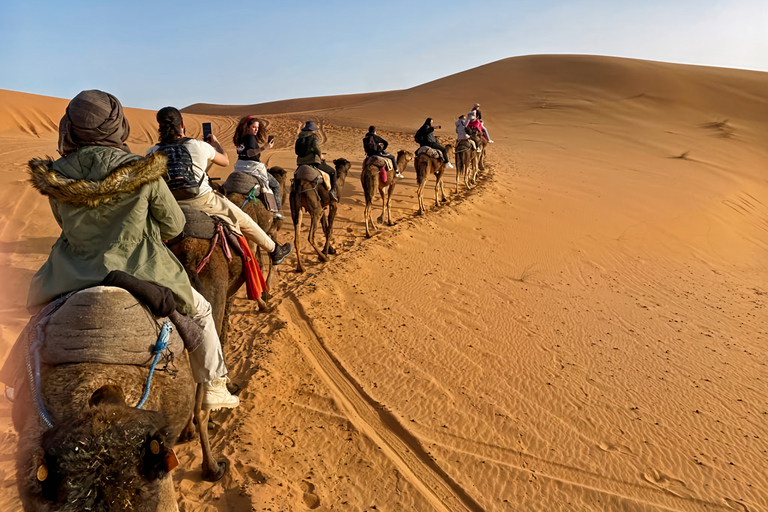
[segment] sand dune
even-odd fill
[[[268,164],[292,168],[294,135],[305,119],[321,123],[328,157],[353,161],[335,231],[339,254],[323,265],[305,248],[306,274],[293,274],[291,258],[281,267],[270,314],[262,314],[242,296],[235,301],[227,353],[232,378],[245,387],[240,409],[216,415],[215,449],[232,461],[231,474],[218,484],[200,482],[198,445],[180,447],[181,466],[174,471],[182,510],[768,510],[766,320],[768,285],[768,184],[763,176],[768,163],[768,77],[765,73],[590,56],[531,56],[504,60],[403,91],[244,106],[190,106],[184,119],[193,137],[207,120],[232,155],[231,135],[239,115],[264,114],[277,141]],[[0,237],[3,282],[1,357],[27,320],[23,305],[29,280],[59,233],[46,202],[25,183],[24,164],[29,158],[56,152],[56,126],[67,101],[0,90],[0,160],[4,165]],[[427,116],[435,118],[446,141],[453,139],[453,121],[478,100],[494,143],[489,152],[490,167],[475,190],[454,192],[454,174],[448,173],[449,202],[436,208],[427,184],[428,214],[417,216],[413,166],[397,186],[393,211],[397,224],[366,240],[362,221],[361,140],[368,125],[375,124],[394,150],[413,149],[412,134]],[[0,509],[18,510],[12,462],[15,440],[7,403],[1,407]],[[155,138],[154,112],[128,109],[133,151],[144,152]],[[292,240],[292,232],[283,230],[279,241]]]

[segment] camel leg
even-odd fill
[[[228,469],[228,461],[217,462],[213,455],[208,434],[208,423],[211,412],[202,410],[202,404],[204,389],[204,384],[200,383],[197,386],[195,405],[195,417],[197,424],[203,454],[202,471],[202,479],[209,482],[215,482],[221,479],[226,473]]]
[[[384,187],[379,189],[380,197],[381,195],[382,205],[382,209],[381,214],[378,219],[377,219],[379,223],[384,223],[384,217],[386,210],[386,190],[384,190],[390,188],[388,187]]]
[[[188,422],[181,432],[178,439],[178,443],[185,443],[190,441],[194,439],[196,430],[194,422],[195,417],[194,410],[192,414],[191,414]]]
[[[371,217],[371,212],[370,214],[372,203],[367,199],[364,211],[364,215],[366,230],[366,237],[371,238],[371,230],[369,226],[372,226],[374,230],[377,230],[376,226]]]
[[[329,260],[323,253],[317,245],[315,241],[316,230],[321,218],[323,214],[323,210],[321,205],[317,204],[313,211],[311,213],[311,222],[310,224],[308,240],[310,244],[315,250],[317,254],[321,261],[326,262]]]
[[[297,272],[304,272],[304,268],[301,261],[301,241],[300,234],[301,230],[303,213],[300,208],[297,214],[297,218],[294,224],[295,233],[294,244],[294,251],[296,255],[297,263]],[[301,208],[300,204],[296,207]]]
[[[332,244],[333,238],[333,225],[337,211],[338,206],[336,202],[331,202],[329,206],[329,210],[328,214],[326,232],[326,243],[324,249],[324,253],[327,257],[328,254],[335,254],[336,251]]]
[[[419,213],[424,213],[426,210],[423,203],[423,190],[425,186],[428,176],[426,172],[422,182],[418,186],[417,190],[418,208]]]
[[[447,198],[444,190],[444,186],[442,178],[444,171],[444,170],[440,172],[440,175],[438,179],[438,185],[440,192],[442,196],[442,202],[446,202]]]

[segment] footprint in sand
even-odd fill
[[[648,482],[673,495],[684,498],[691,498],[692,496],[688,490],[686,485],[683,481],[673,478],[654,469],[650,469],[643,473],[643,478]]]
[[[728,498],[724,498],[725,503],[731,508],[738,511],[747,512],[751,512],[751,509],[746,505],[740,501],[735,500]]]
[[[606,452],[617,453],[624,455],[634,455],[632,451],[628,447],[621,445],[616,445],[606,442],[600,442],[597,446],[602,450]]]
[[[320,505],[320,500],[318,496],[313,492],[315,488],[314,484],[311,483],[305,480],[303,480],[301,484],[302,489],[304,492],[303,499],[306,506],[310,509],[317,509]]]

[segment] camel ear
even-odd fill
[[[113,385],[105,385],[94,392],[89,401],[90,406],[93,407],[99,405],[107,405],[126,406],[124,395],[122,390],[120,387]]]
[[[149,437],[144,447],[144,453],[141,473],[150,480],[161,478],[180,464],[172,448],[166,446],[164,440],[164,436],[156,434],[153,436]]]

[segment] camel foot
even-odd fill
[[[302,266],[298,266],[300,267],[297,267],[296,272],[299,273],[303,273],[305,271],[303,267]]]
[[[333,255],[337,254],[337,249],[336,251],[335,247],[331,246],[332,247],[329,247],[327,254],[329,254]]]
[[[212,471],[207,468],[203,468],[202,479],[208,482],[216,482],[222,479],[225,474],[227,473],[229,464],[225,459],[224,461],[216,463],[216,469]]]
[[[384,220],[383,222],[383,216],[379,216],[377,219],[377,221],[379,224],[383,224]]]
[[[321,253],[320,252],[319,257],[322,262],[328,262],[328,258],[325,254]]]
[[[233,395],[237,395],[242,389],[239,385],[230,381],[226,385],[228,392]]]
[[[185,428],[180,434],[177,443],[182,444],[180,443],[185,443],[193,441],[197,436],[196,428],[192,427],[191,429],[185,427]]]
[[[447,202],[447,199],[445,198],[443,198],[439,201],[444,203]]]

